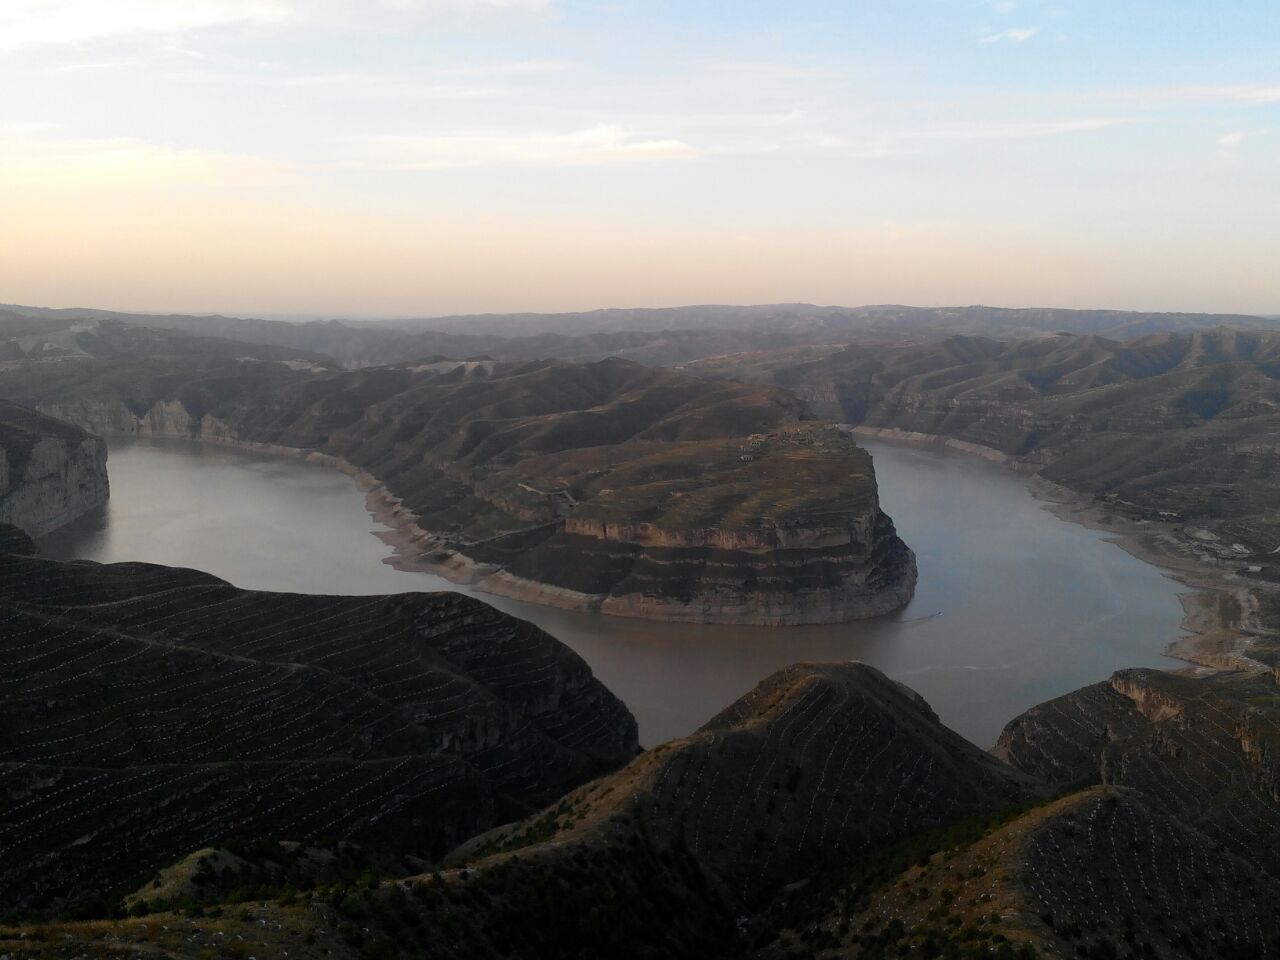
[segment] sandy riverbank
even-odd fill
[[[1058,517],[1107,534],[1107,539],[1134,556],[1162,570],[1166,576],[1192,589],[1179,594],[1186,634],[1170,643],[1167,654],[1211,670],[1269,669],[1248,655],[1248,650],[1259,637],[1254,623],[1255,605],[1249,583],[1222,562],[1212,561],[1196,553],[1186,538],[1180,534],[1181,525],[1152,521],[1133,520],[1088,496],[1034,477],[1031,492]]]
[[[1183,635],[1170,641],[1165,654],[1195,665],[1187,670],[1203,673],[1222,670],[1265,670],[1270,668],[1248,656],[1249,648],[1259,639],[1255,603],[1249,584],[1224,563],[1211,560],[1195,550],[1179,524],[1131,519],[1093,498],[1034,475],[1040,467],[991,448],[943,436],[908,432],[895,429],[854,426],[849,429],[855,436],[908,445],[953,449],[1004,465],[1020,473],[1031,474],[1029,489],[1059,519],[1080,524],[1107,535],[1106,539],[1137,558],[1161,570],[1169,578],[1192,589],[1178,595],[1183,611]]]
[[[1178,595],[1183,611],[1183,635],[1169,641],[1166,654],[1194,665],[1193,670],[1268,669],[1248,656],[1248,649],[1259,637],[1252,625],[1255,604],[1247,583],[1235,573],[1196,554],[1185,538],[1178,536],[1179,525],[1130,519],[1090,497],[1033,475],[1037,467],[995,449],[946,437],[882,428],[851,427],[852,434],[888,442],[927,447],[943,447],[1000,464],[1029,477],[1029,491],[1059,518],[1107,534],[1106,539],[1135,557],[1161,570],[1167,576],[1191,589]],[[375,520],[388,528],[375,533],[393,552],[385,561],[400,571],[432,574],[483,593],[570,610],[588,611],[601,609],[601,598],[499,574],[499,567],[478,563],[452,550],[444,540],[419,526],[414,515],[376,477],[342,459],[308,451],[273,448],[271,452],[286,452],[336,468],[351,477],[366,498],[366,507]],[[263,444],[244,443],[245,447],[265,448]]]

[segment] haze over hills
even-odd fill
[[[512,336],[518,333],[553,332],[568,335],[628,331],[723,329],[749,331],[766,328],[798,335],[833,334],[896,334],[926,332],[999,334],[1021,336],[1066,331],[1111,336],[1135,336],[1151,332],[1192,330],[1224,325],[1253,329],[1273,326],[1266,317],[1234,314],[1208,314],[1048,308],[1007,308],[978,305],[953,307],[920,307],[899,305],[825,306],[797,303],[750,305],[697,305],[663,308],[604,309],[577,313],[551,314],[488,314],[386,321],[386,325],[412,330],[467,330]]]
[[[87,358],[114,359],[166,356],[249,358],[265,360],[286,360],[326,362],[327,356],[295,345],[221,339],[214,331],[190,330],[146,325],[109,316],[30,316],[0,309],[0,364],[33,361],[63,361]]]
[[[1011,309],[989,307],[927,308],[898,306],[822,307],[805,304],[616,309],[562,314],[501,314],[358,322],[335,320],[297,323],[225,316],[152,315],[77,308],[61,309],[0,305],[0,332],[32,330],[27,317],[57,331],[78,320],[117,321],[129,325],[287,348],[301,354],[322,354],[348,367],[392,363],[435,355],[460,359],[484,356],[497,360],[627,358],[650,364],[668,364],[739,352],[858,340],[877,342],[930,339],[957,333],[1003,337],[1035,337],[1062,331],[1126,338],[1164,331],[1192,331],[1226,325],[1242,329],[1277,329],[1275,318],[1226,314],[1143,313],[1105,310]]]

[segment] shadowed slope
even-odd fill
[[[1272,956],[1280,944],[1280,883],[1158,809],[1134,790],[1096,787],[1009,818],[995,829],[953,829],[951,837],[902,871],[874,878],[865,869],[829,876],[814,889],[798,890],[780,912],[785,924],[758,955],[762,960],[809,955],[877,960],[905,955],[966,958],[1094,957],[1233,958]]]
[[[1103,783],[1137,789],[1157,812],[1182,820],[1235,855],[1274,875],[1280,874],[1280,691],[1273,673],[1194,679],[1151,670],[1136,669],[1118,672],[1107,682],[1096,684],[1033,708],[1012,721],[1002,734],[995,752],[1031,776],[1066,787]]]
[[[450,857],[455,869],[383,887],[361,902],[339,890],[321,908],[339,930],[344,922],[366,927],[360,942],[444,957],[587,958],[738,957],[747,945],[747,917],[770,901],[784,885],[907,836],[972,814],[1025,801],[1036,792],[1027,780],[941,726],[920,697],[861,664],[798,664],[771,677],[692,736],[649,751],[618,772],[572,792],[540,815],[473,839]]]
[[[533,626],[454,593],[348,598],[253,593],[200,573],[136,564],[54,563],[14,553],[0,556],[0,796],[0,899],[38,907],[108,893],[135,873],[149,871],[212,841],[261,839],[352,840],[402,856],[431,859],[478,831],[547,803],[574,785],[628,760],[636,750],[635,721],[575,654]]]

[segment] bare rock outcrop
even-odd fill
[[[32,536],[42,536],[105,503],[109,492],[106,464],[107,450],[104,441],[74,426],[11,403],[0,401],[0,523],[12,524]]]

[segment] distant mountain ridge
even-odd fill
[[[20,329],[34,322],[65,325],[76,320],[99,320],[321,354],[349,367],[387,364],[436,354],[461,359],[484,356],[499,360],[625,358],[659,366],[749,350],[765,350],[860,339],[882,342],[960,334],[1031,338],[1063,331],[1124,339],[1159,332],[1195,331],[1224,325],[1240,329],[1280,330],[1280,320],[1264,316],[1044,308],[865,306],[820,306],[800,303],[739,306],[708,305],[661,308],[614,308],[572,313],[526,313],[466,315],[379,321],[310,321],[301,323],[217,315],[151,315],[83,308],[47,308],[0,304],[0,341],[6,329]]]
[[[766,327],[797,332],[845,333],[932,330],[942,332],[1037,334],[1065,331],[1125,338],[1159,331],[1178,331],[1225,325],[1251,329],[1276,328],[1275,320],[1252,315],[1053,308],[1007,308],[976,305],[949,307],[921,307],[902,305],[827,306],[802,303],[750,305],[696,305],[662,308],[610,308],[572,313],[530,313],[463,315],[418,319],[384,321],[385,325],[411,330],[431,329],[445,331],[464,326],[468,331],[510,334],[512,328],[525,332],[553,332],[568,335],[605,332],[711,328],[745,330]]]

